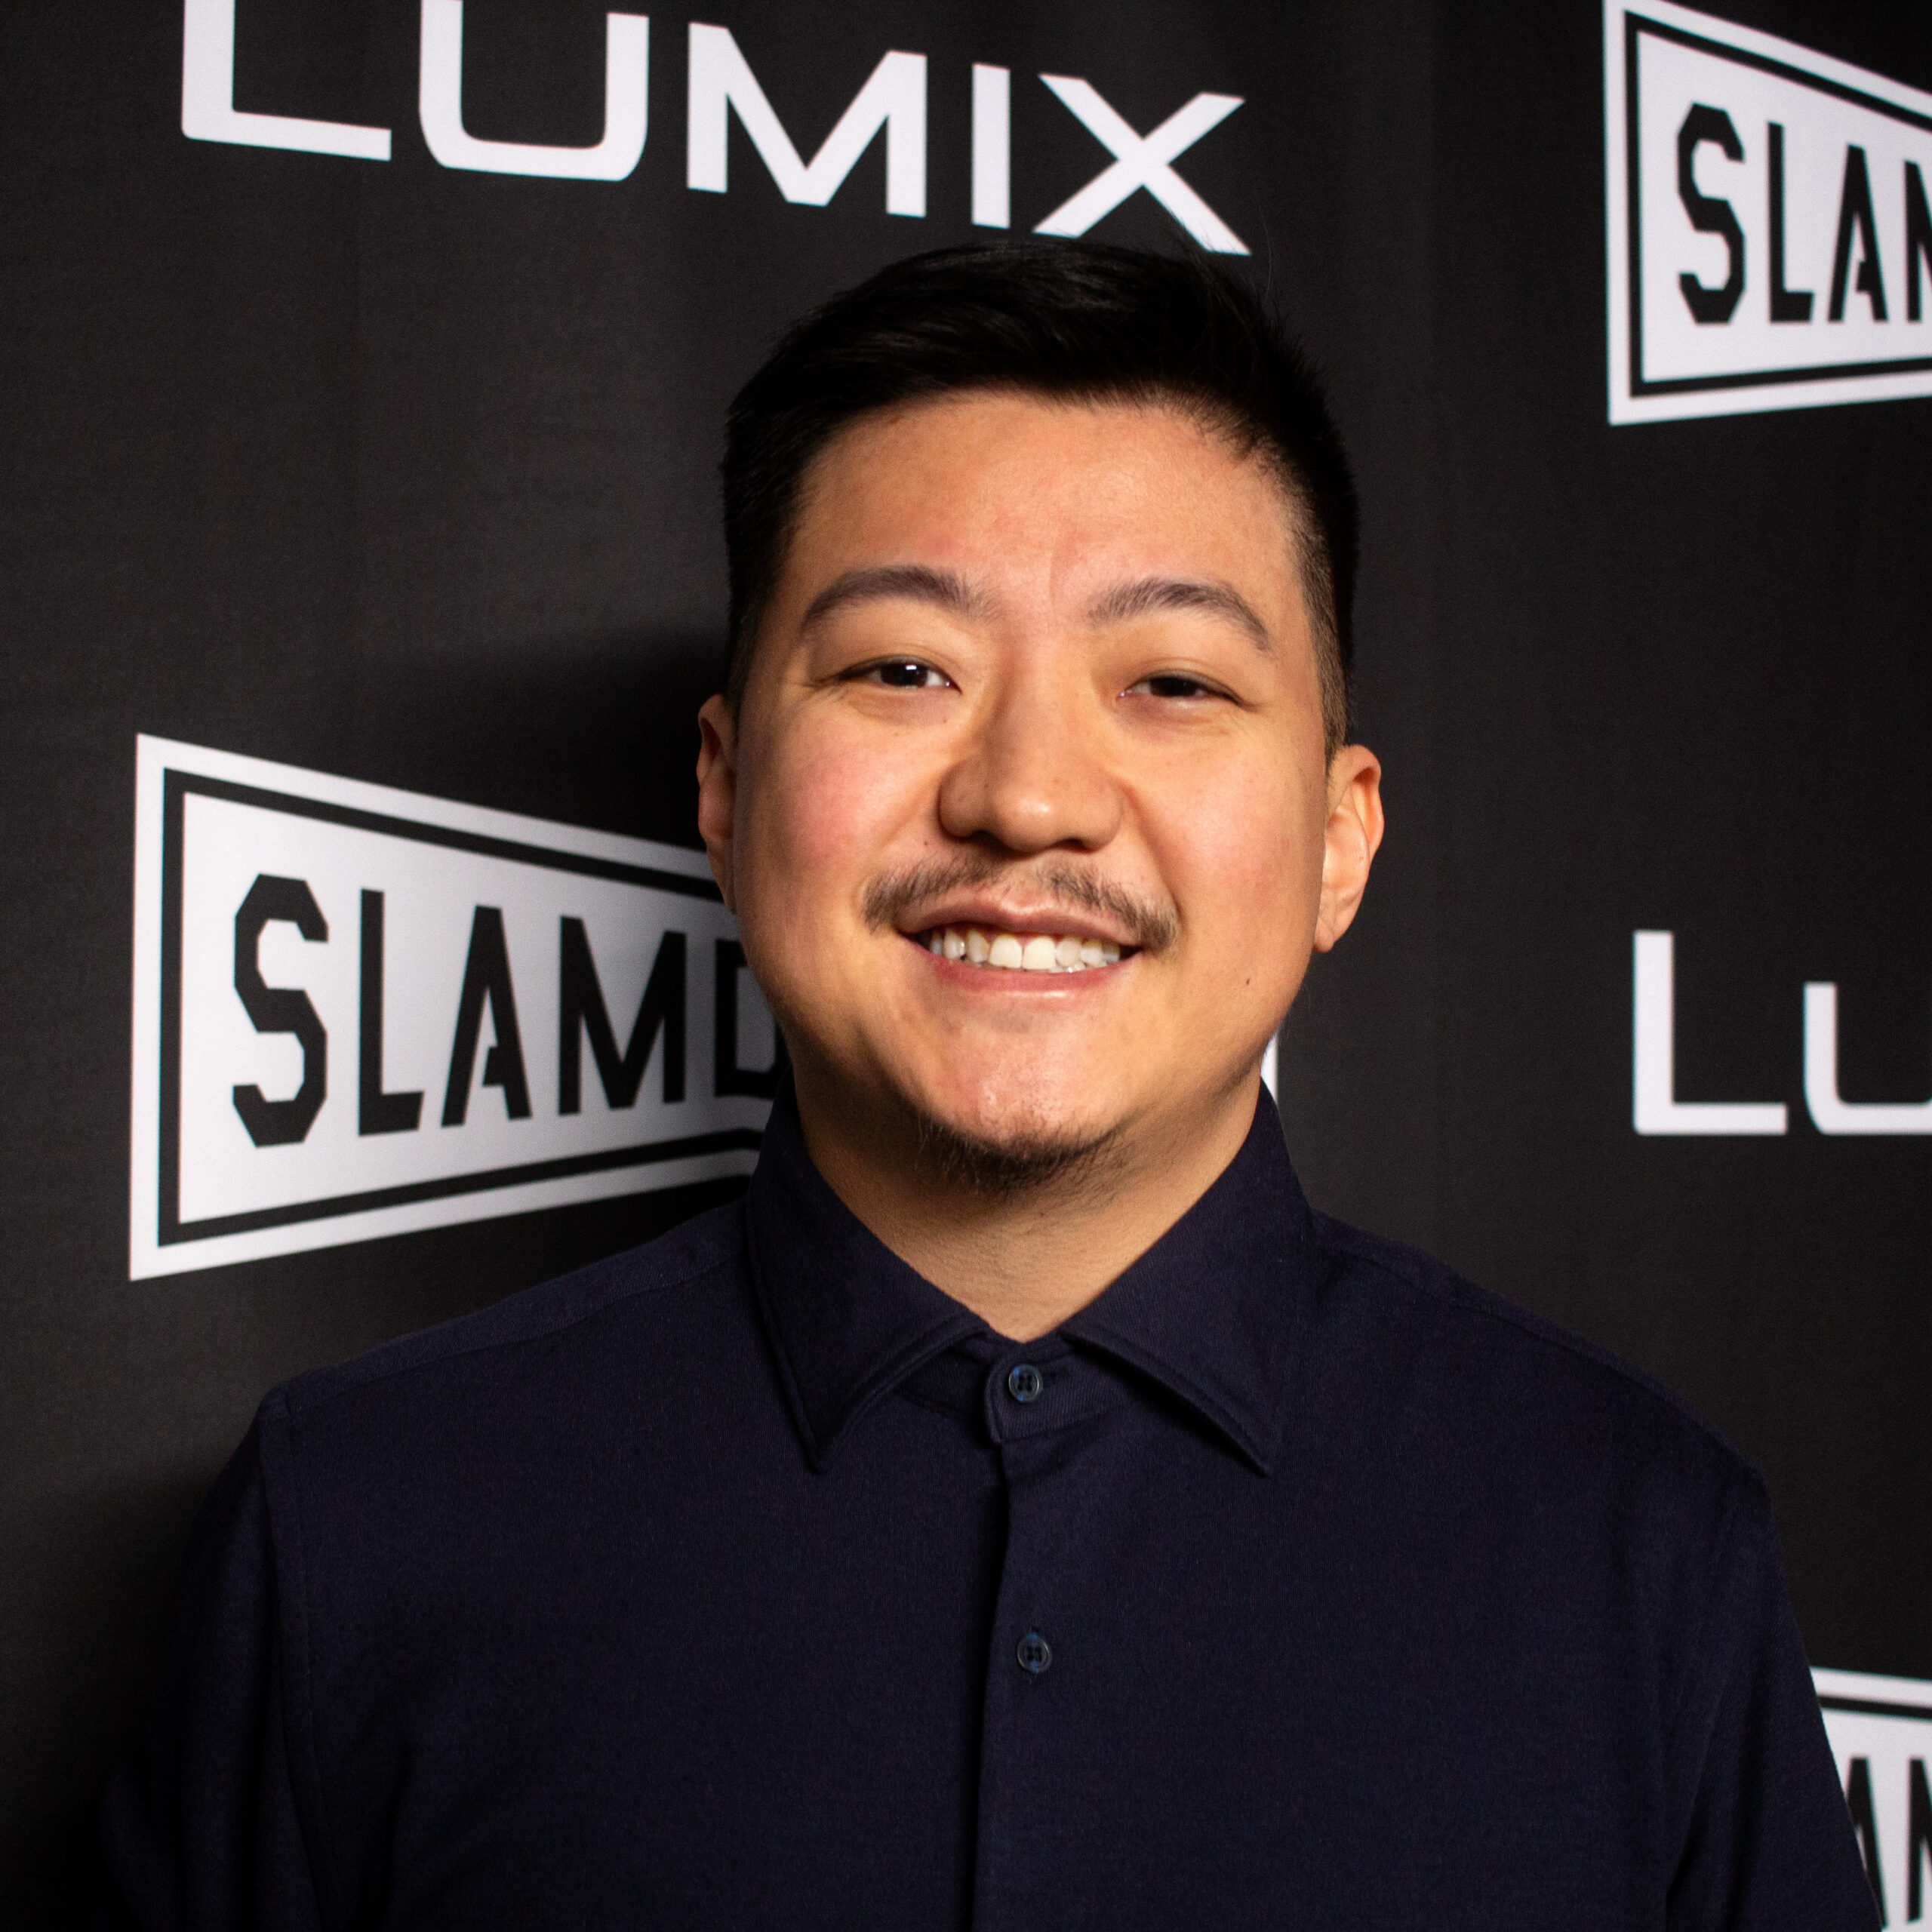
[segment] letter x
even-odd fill
[[[1036,233],[1066,236],[1081,236],[1135,191],[1143,188],[1161,203],[1200,245],[1213,251],[1245,255],[1249,251],[1233,232],[1169,164],[1243,103],[1241,98],[1200,93],[1147,136],[1140,136],[1085,79],[1042,75],[1041,80],[1117,159],[1111,166],[1036,226]]]

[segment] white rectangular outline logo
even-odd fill
[[[762,1131],[744,1125],[281,1206],[196,1222],[180,1216],[182,849],[186,800],[195,794],[393,837],[718,903],[721,898],[703,854],[688,849],[537,820],[142,734],[137,737],[130,1203],[130,1279],[140,1279],[750,1172]]]
[[[1883,1903],[1886,1923],[1919,1922],[1924,1916],[1926,1880],[1932,1873],[1932,1840],[1925,1836],[1927,1766],[1932,1763],[1932,1681],[1814,1667],[1814,1683],[1868,1875]]]
[[[1932,132],[1932,96],[1795,44],[1662,0],[1605,0],[1604,54],[1609,423],[1617,425],[1900,399],[1932,394],[1932,354],[1855,365],[1824,365],[1654,380],[1644,377],[1641,317],[1641,218],[1638,136],[1640,38],[1646,34],[1798,84],[1921,129]]]

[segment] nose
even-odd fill
[[[941,785],[938,807],[943,828],[953,838],[989,843],[1016,854],[1035,854],[1062,847],[1092,852],[1107,844],[1121,826],[1123,806],[1118,788],[1103,755],[1101,720],[1090,715],[1095,703],[1091,693],[1048,688],[1055,681],[1038,675],[1019,680],[990,699],[975,721],[968,741]]]

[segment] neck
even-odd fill
[[[957,1170],[906,1117],[866,1122],[866,1112],[795,1067],[798,1103],[807,1147],[818,1171],[848,1208],[893,1252],[1001,1334],[1022,1341],[1048,1333],[1087,1305],[1188,1211],[1235,1157],[1253,1122],[1259,1079],[1254,1071],[1196,1106],[1123,1129],[1088,1155],[1027,1185],[997,1187]]]

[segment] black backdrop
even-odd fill
[[[1014,224],[1032,226],[1109,158],[1035,76],[1084,75],[1142,131],[1204,89],[1246,101],[1176,166],[1228,223],[1331,374],[1366,500],[1359,710],[1386,767],[1392,830],[1362,920],[1290,1017],[1281,1068],[1291,1147],[1317,1203],[1421,1244],[1670,1380],[1764,1466],[1815,1663],[1932,1677],[1927,1140],[1822,1137],[1802,1104],[1800,987],[1839,983],[1846,1096],[1916,1101],[1932,1091],[1932,895],[1925,514],[1932,401],[1607,426],[1602,24],[1589,5],[1041,4],[731,0],[721,16],[808,155],[888,48],[923,51],[931,76],[928,215],[887,216],[878,142],[824,208],[789,205],[735,124],[728,194],[685,186],[685,17],[653,17],[649,137],[620,184],[452,171],[426,152],[417,117],[418,13],[406,0],[241,0],[235,105],[395,130],[386,165],[184,139],[181,8],[11,5],[0,25],[0,486],[5,503],[0,964],[0,1896],[54,1923],[76,1909],[97,1783],[137,1724],[192,1511],[269,1384],[651,1235],[729,1186],[654,1193],[147,1281],[128,1278],[128,1065],[134,735],[141,731],[472,802],[691,844],[694,706],[715,682],[724,593],[711,475],[721,407],[776,328],[811,300],[903,252],[967,238],[971,65],[1012,69]],[[463,112],[474,135],[542,143],[595,142],[602,118],[603,8],[585,0],[469,0]],[[1678,1093],[1787,1100],[1792,1132],[1766,1139],[1640,1137],[1631,1127],[1632,934],[1676,933]],[[1904,0],[1763,0],[1726,15],[1932,91],[1932,14]],[[1166,245],[1175,225],[1142,193],[1095,232]]]

